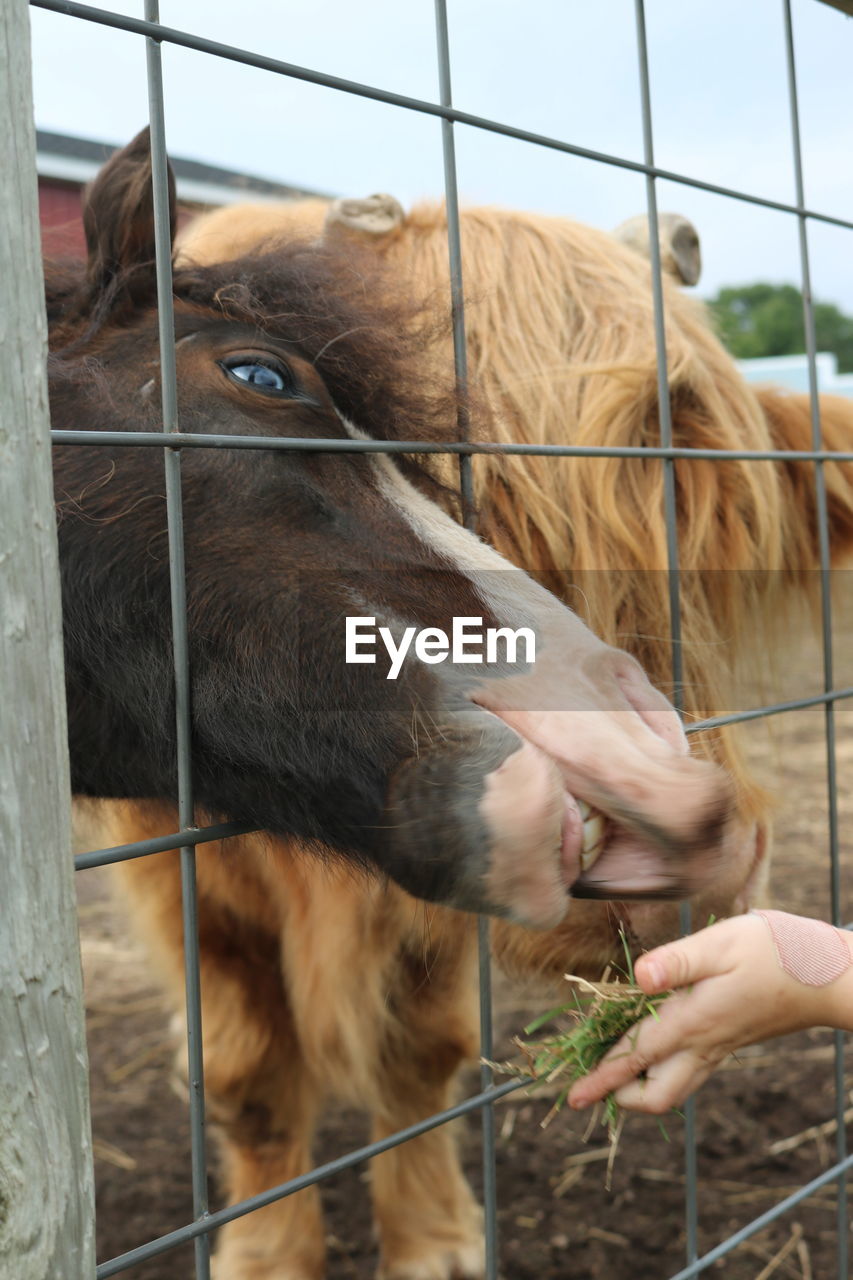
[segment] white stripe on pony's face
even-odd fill
[[[371,457],[382,493],[424,543],[475,584],[484,602],[505,625],[532,625],[534,621],[567,616],[575,622],[578,646],[590,643],[601,645],[584,624],[552,595],[477,536],[466,529],[410,483],[388,454],[378,453]],[[355,440],[370,441],[371,437],[339,414],[346,432]],[[493,583],[487,575],[499,575]]]

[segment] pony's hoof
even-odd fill
[[[425,1253],[418,1258],[380,1266],[376,1280],[483,1280],[485,1269],[484,1245],[480,1242]]]
[[[235,1251],[227,1250],[211,1259],[211,1280],[322,1280],[325,1274],[324,1270],[307,1269],[287,1263]]]

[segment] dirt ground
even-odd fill
[[[584,1146],[582,1117],[558,1118],[544,1134],[538,1125],[548,1103],[520,1092],[498,1106],[498,1184],[501,1269],[507,1280],[663,1280],[684,1265],[684,1184],[680,1119],[667,1120],[668,1142],[652,1118],[632,1117],[625,1128],[609,1194],[604,1188],[603,1140],[598,1133]],[[98,1258],[103,1261],[190,1220],[188,1132],[184,1105],[168,1084],[173,1050],[162,999],[110,893],[108,872],[92,871],[78,875],[89,1027],[98,1200]],[[699,1240],[702,1253],[833,1163],[833,1051],[831,1034],[817,1031],[744,1051],[703,1088],[698,1104]],[[744,738],[752,761],[779,800],[772,882],[774,905],[823,917],[829,913],[829,856],[823,709],[814,708],[775,718],[771,738],[766,720],[748,725]],[[746,1243],[708,1272],[734,1280],[763,1280],[770,1276],[828,1280],[837,1275],[835,1189],[831,1184]],[[361,1166],[324,1185],[332,1280],[367,1280],[375,1274],[376,1253],[370,1230],[365,1169]],[[853,919],[853,709],[841,703],[837,711],[842,863],[851,869],[843,878],[844,919]],[[766,683],[764,694],[780,700],[816,693],[821,689],[821,656],[816,644],[802,642]],[[496,1006],[499,1054],[541,1004],[498,980]],[[317,1154],[321,1162],[367,1141],[361,1117],[340,1111],[328,1117]],[[173,1251],[127,1272],[138,1280],[189,1280],[193,1273],[191,1249]],[[853,608],[845,603],[836,621],[836,686],[853,685]],[[472,1183],[480,1185],[479,1120],[475,1117],[459,1125],[459,1136]],[[846,1090],[853,1088],[853,1061],[848,1060]],[[745,693],[743,706],[757,704],[754,690]]]

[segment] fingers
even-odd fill
[[[635,1079],[615,1090],[615,1099],[618,1105],[627,1109],[660,1115],[680,1105],[697,1089],[703,1084],[717,1064],[699,1057],[691,1051],[683,1051],[648,1069],[645,1079]]]

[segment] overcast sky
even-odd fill
[[[354,195],[389,190],[405,204],[444,191],[439,120],[165,45],[167,135],[171,153],[328,193]],[[646,0],[656,161],[662,167],[782,201],[795,199],[781,0]],[[454,104],[459,108],[630,159],[643,159],[633,0],[448,0]],[[162,23],[316,69],[417,97],[438,99],[433,0],[161,0]],[[124,144],[147,119],[144,42],[138,37],[32,8],[36,123],[42,128]],[[642,176],[465,127],[456,127],[460,192],[464,201],[540,210],[610,228],[646,206]],[[807,207],[853,221],[853,21],[818,0],[793,0]],[[705,269],[701,292],[760,279],[800,283],[796,218],[681,186],[660,182],[659,207],[688,214],[701,231]],[[853,232],[812,223],[809,232],[814,294],[853,313]],[[115,0],[104,7],[142,17],[142,0]]]

